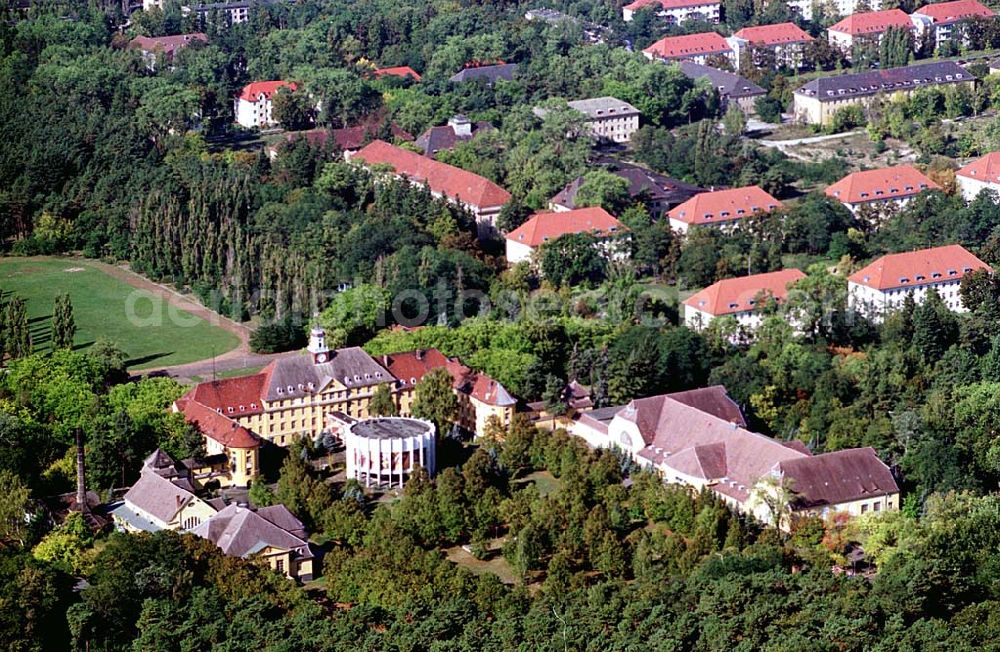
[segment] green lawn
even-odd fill
[[[0,258],[0,289],[4,302],[15,293],[26,300],[31,333],[36,352],[50,349],[51,319],[54,297],[61,292],[70,293],[77,329],[74,342],[76,350],[88,347],[99,337],[105,337],[118,344],[127,354],[129,367],[135,369],[181,364],[203,359],[229,351],[239,345],[239,337],[187,312],[168,306],[165,301],[110,276],[86,261],[77,259],[39,258],[26,259]]]

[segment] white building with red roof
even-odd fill
[[[656,9],[656,15],[664,19],[669,25],[678,25],[690,20],[717,24],[720,19],[721,2],[717,0],[636,0],[622,7],[623,21],[628,22],[632,21],[636,12],[645,8],[650,7]]]
[[[689,60],[704,65],[713,60],[722,59],[727,60],[731,63],[735,63],[735,55],[729,42],[716,32],[701,33],[669,37],[665,37],[643,50],[643,54],[650,60]]]
[[[996,12],[975,0],[955,0],[950,2],[944,2],[926,5],[911,14],[915,19],[923,21],[933,34],[935,49],[940,47],[947,40],[957,38],[960,46],[968,42],[964,35],[957,33],[963,24],[975,19],[991,19],[996,16]]]
[[[753,332],[760,324],[763,318],[762,307],[770,300],[782,303],[787,300],[789,289],[794,283],[805,277],[804,273],[797,269],[788,269],[779,271],[721,280],[694,294],[683,302],[685,324],[696,331],[706,327],[716,318],[731,315],[746,332]]]
[[[235,121],[242,126],[250,129],[270,126],[276,124],[272,117],[272,100],[275,93],[282,87],[294,92],[298,88],[297,83],[277,80],[278,81],[258,81],[246,85],[234,102],[234,109]]]
[[[775,522],[781,517],[772,509],[775,481],[788,492],[787,504],[779,506],[801,516],[825,516],[834,512],[855,515],[900,509],[898,486],[890,471],[872,448],[860,448],[813,455],[801,441],[782,441],[748,430],[743,415],[721,385],[688,391],[636,399],[625,405],[581,413],[570,430],[594,447],[613,447],[623,450],[642,467],[655,469],[666,482],[690,487],[694,491],[709,490],[733,508],[769,524],[787,528],[788,521]]]
[[[921,30],[922,22],[918,19],[914,19],[898,8],[858,13],[846,17],[828,28],[827,32],[828,42],[842,52],[846,58],[851,59],[855,43],[866,42],[871,43],[876,46],[880,43],[887,30],[891,28],[910,31],[915,37]],[[916,47],[916,38],[913,43]]]
[[[904,205],[925,190],[940,190],[940,186],[911,165],[900,165],[892,167],[861,171],[849,174],[824,190],[827,196],[840,202],[855,214],[862,206],[879,207],[889,204]]]
[[[601,207],[589,207],[565,211],[536,213],[523,224],[506,235],[506,255],[508,264],[513,265],[523,261],[530,261],[535,252],[544,244],[567,234],[586,233],[593,234],[612,256],[621,253],[611,251],[614,242],[618,241],[628,231],[627,227]]]
[[[487,237],[496,231],[496,218],[502,209],[511,199],[510,193],[488,179],[454,166],[439,162],[406,149],[401,148],[377,139],[351,156],[351,160],[356,160],[368,168],[380,166],[390,166],[396,176],[407,179],[414,184],[426,186],[435,197],[443,197],[473,213],[478,225],[480,237]]]
[[[797,70],[803,66],[805,58],[805,48],[814,39],[793,22],[782,23],[742,28],[727,39],[734,53],[736,69],[740,69],[742,65],[751,65],[755,67],[769,66],[775,68],[785,67]]]
[[[848,305],[878,322],[887,314],[900,307],[907,296],[912,296],[916,303],[922,303],[931,289],[935,289],[949,309],[955,312],[965,312],[959,291],[961,280],[965,275],[980,269],[994,271],[987,264],[958,244],[938,247],[884,256],[851,275],[848,279]]]
[[[684,202],[667,213],[671,228],[685,233],[691,226],[718,226],[724,228],[732,228],[738,221],[758,213],[768,212],[782,207],[783,204],[757,185],[724,190],[701,193]]]
[[[984,190],[990,190],[1000,198],[1000,151],[995,151],[977,159],[956,171],[956,181],[965,200],[970,202]]]

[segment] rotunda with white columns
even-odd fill
[[[425,469],[429,475],[434,475],[436,459],[436,434],[434,424],[426,420],[397,417],[384,417],[361,420],[348,426],[344,439],[346,451],[346,467],[347,477],[356,479],[367,487],[395,487],[402,488],[412,472],[419,466]]]

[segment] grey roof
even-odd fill
[[[433,425],[425,421],[409,418],[390,417],[384,418],[369,419],[357,422],[350,427],[351,432],[359,436],[371,439],[395,439],[413,437],[422,435],[432,430]]]
[[[632,105],[626,102],[610,96],[599,97],[580,100],[568,101],[568,106],[584,114],[589,118],[594,119],[622,116],[639,115],[640,111]]]
[[[146,512],[167,523],[171,522],[180,509],[197,499],[194,493],[159,475],[144,468],[139,479],[129,490],[124,497],[126,504],[132,505]]]
[[[265,399],[271,401],[299,397],[320,392],[334,379],[348,388],[367,387],[394,380],[390,373],[359,347],[348,347],[329,352],[330,361],[316,365],[311,357],[306,355],[281,358],[275,361],[269,371]]]
[[[308,537],[305,527],[302,522],[298,519],[282,504],[279,504],[270,506],[258,508],[256,513],[269,521],[278,527],[305,541]]]
[[[490,83],[500,80],[511,80],[518,67],[517,64],[507,63],[503,64],[489,65],[465,68],[451,77],[449,81],[454,82],[464,82],[478,79],[482,79]]]
[[[268,519],[248,508],[232,504],[192,529],[191,533],[213,542],[227,555],[244,557],[269,547],[292,551],[302,558],[309,558],[313,556],[307,541],[284,529]]]
[[[795,91],[796,94],[816,98],[821,102],[842,100],[847,98],[871,95],[881,92],[895,92],[933,85],[974,81],[977,77],[953,61],[939,61],[896,68],[830,77],[822,77],[809,82]]]
[[[479,121],[472,125],[471,136],[459,136],[451,125],[436,126],[428,129],[416,139],[415,144],[428,156],[433,156],[436,152],[453,149],[456,144],[470,140],[482,132],[495,129],[489,122]]]
[[[676,206],[707,190],[638,166],[614,161],[607,170],[629,182],[629,195],[634,198],[644,193],[654,202],[664,202],[670,206]],[[575,208],[575,197],[583,183],[584,177],[578,177],[552,198],[552,202],[568,208]]]
[[[159,526],[141,517],[124,503],[122,503],[109,510],[109,514],[125,522],[129,525],[138,530],[152,533],[162,530]]]
[[[737,98],[758,96],[767,94],[765,90],[748,79],[737,74],[721,70],[689,61],[681,61],[677,64],[684,75],[695,80],[705,78],[716,88],[723,97]]]

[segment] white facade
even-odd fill
[[[509,239],[506,239],[506,257],[509,265],[513,265],[525,261],[530,261],[535,248],[524,243]]]
[[[360,421],[349,426],[345,435],[347,477],[356,479],[367,487],[378,486],[403,488],[406,481],[418,466],[426,470],[432,476],[436,467],[436,435],[434,425],[427,421],[412,418],[390,417]]]
[[[639,127],[639,114],[621,116],[594,118],[588,121],[591,134],[600,139],[609,140],[616,143],[628,143],[632,136]]]
[[[688,328],[698,331],[708,327],[716,317],[710,313],[699,309],[689,305],[684,305],[684,316],[685,324]],[[755,310],[748,310],[722,315],[735,318],[738,326],[746,332],[752,332],[756,330],[763,321],[764,315],[761,311]]]
[[[975,199],[978,194],[984,190],[989,190],[1000,196],[1000,183],[992,183],[958,174],[956,177],[957,184],[964,199],[969,202]]]
[[[776,45],[755,45],[746,39],[733,36],[726,39],[730,45],[734,54],[735,68],[739,71],[754,51],[769,49],[774,53],[774,67],[779,68],[783,66],[793,69],[800,69],[804,63],[806,42],[785,43]],[[757,61],[749,61],[747,64],[759,68],[761,64],[759,56]]]
[[[822,5],[827,12],[832,12],[841,17],[848,16],[858,12],[858,7],[862,4],[862,0],[827,0],[821,3],[817,0],[789,0],[788,4],[789,8],[809,22],[813,20],[815,6]],[[867,11],[878,11],[882,9],[882,0],[868,0],[864,3]]]
[[[671,7],[665,7],[661,5],[657,12],[658,17],[664,18],[669,25],[678,25],[690,20],[719,24],[721,3],[708,3]],[[622,10],[624,23],[632,21],[636,10],[631,9],[626,5]]]
[[[259,128],[273,125],[275,122],[272,117],[272,100],[262,93],[257,96],[256,101],[249,101],[242,98],[237,98],[234,102],[234,107],[235,121],[242,126],[248,128]]]
[[[960,291],[960,278],[949,281],[881,290],[851,281],[848,282],[848,306],[878,323],[888,314],[900,308],[908,295],[912,296],[916,304],[920,304],[925,300],[930,289],[935,288],[945,305],[952,311],[957,313],[968,312],[961,300]]]
[[[711,223],[702,223],[693,225],[681,220],[674,218],[668,218],[668,222],[671,228],[679,233],[686,234],[692,226],[712,227],[716,227],[725,232],[731,231],[740,220],[736,219],[712,221]]]

